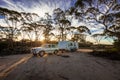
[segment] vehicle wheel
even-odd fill
[[[42,51],[40,53],[39,51],[39,56],[42,57],[46,54],[44,53],[46,52]]]
[[[58,50],[55,50],[54,53],[56,56],[58,54]]]

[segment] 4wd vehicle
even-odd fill
[[[58,48],[56,44],[46,44],[44,45],[40,46],[42,47],[36,47],[31,49],[31,54],[32,52],[35,57],[37,54],[42,57],[42,55],[43,57],[45,53],[52,53],[57,54],[59,49]]]

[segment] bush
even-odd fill
[[[97,50],[99,51],[96,50],[91,53],[90,54],[97,57],[100,57],[113,60],[120,60],[120,55],[117,48],[111,48],[113,49],[108,49],[101,51]]]
[[[36,42],[26,41],[20,41],[14,42],[16,41],[12,42],[12,48],[11,45],[9,42],[10,41],[1,41],[0,44],[0,56],[9,55],[17,54],[21,54],[30,53],[30,48],[32,47],[36,47],[41,46],[41,42],[40,41]]]
[[[115,40],[114,45],[117,50],[120,51],[120,40]]]

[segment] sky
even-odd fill
[[[19,12],[23,11],[28,12],[33,12],[39,14],[41,16],[45,15],[44,14],[44,13],[49,12],[51,15],[52,13],[52,12],[55,8],[59,8],[59,7],[64,10],[68,9],[70,6],[73,6],[76,0],[0,0],[0,6],[3,7],[14,10],[21,11]]]
[[[46,13],[50,13],[48,14],[52,15],[54,9],[59,8],[63,9],[61,10],[66,10],[70,8],[70,7],[75,5],[73,4],[77,1],[75,0],[0,0],[0,7],[3,7],[8,9],[13,10],[20,12],[24,12],[37,13],[39,16],[44,17],[45,12]],[[83,25],[89,26],[89,29],[90,27],[92,33],[101,33],[103,30],[101,27],[96,29],[97,28],[92,27],[95,25],[89,24],[81,23],[74,19],[73,18],[72,25],[72,26],[76,26]],[[104,44],[110,44],[112,43],[107,40],[101,40],[101,43]],[[86,40],[89,41],[95,42],[95,40],[91,37],[89,36],[88,35]],[[2,17],[0,17],[0,24],[4,24],[1,20]],[[103,26],[101,25],[96,25],[99,26]]]

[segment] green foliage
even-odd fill
[[[120,54],[118,52],[109,50],[105,51],[96,51],[98,50],[94,51],[91,53],[89,54],[95,56],[95,57],[99,57],[108,59],[113,60],[120,60]]]
[[[13,47],[8,46],[11,44],[7,41],[1,41],[0,44],[0,56],[5,55],[19,54],[23,54],[30,53],[30,49],[33,47],[36,47],[41,46],[41,42],[40,41],[36,42],[32,42],[28,40],[24,40],[17,42],[13,42]]]
[[[115,40],[114,45],[117,50],[120,51],[120,40]]]
[[[92,48],[90,47],[94,44],[90,42],[82,42],[84,43],[79,43],[79,48]]]
[[[110,49],[106,49],[106,50],[109,54],[110,52],[113,53],[117,53],[118,51],[118,49],[116,48],[112,48]]]

